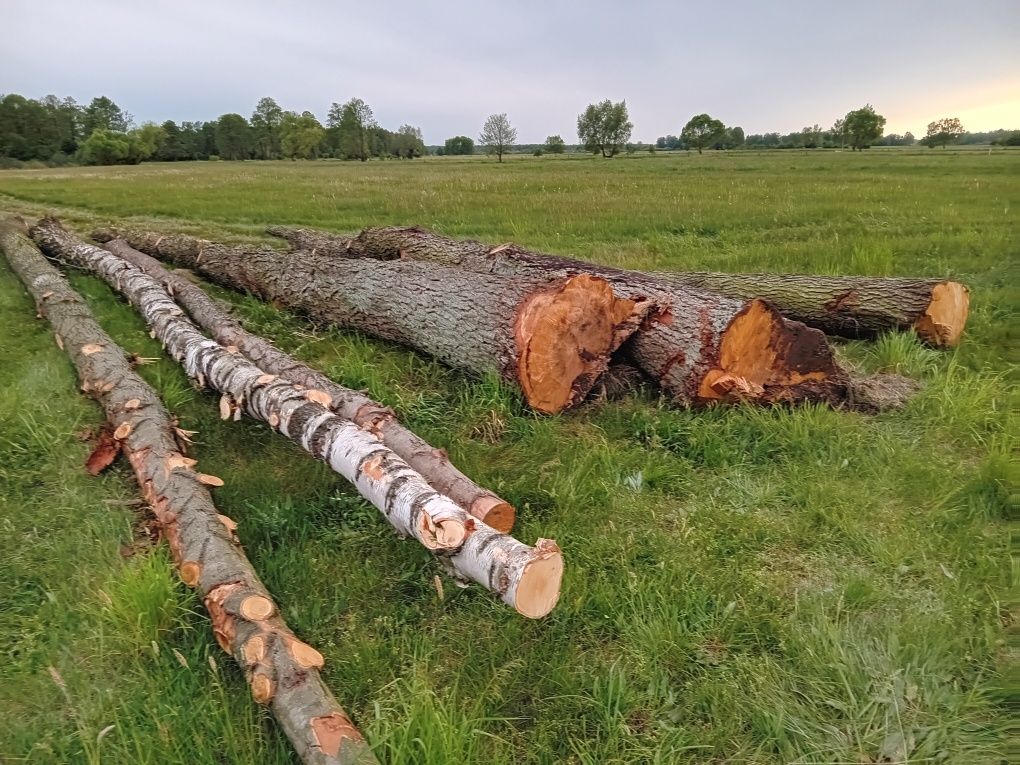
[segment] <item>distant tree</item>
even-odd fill
[[[845,148],[847,137],[847,128],[845,118],[836,119],[830,131],[834,146],[837,142],[841,149]]]
[[[423,156],[425,152],[425,146],[420,128],[406,124],[398,128],[397,132],[390,134],[390,153],[399,158],[411,159]]]
[[[625,100],[615,104],[608,99],[596,104],[590,104],[577,119],[577,130],[580,143],[593,154],[601,153],[603,157],[612,157],[619,153],[629,141],[634,124],[630,120]]]
[[[94,129],[83,143],[78,152],[78,160],[84,165],[111,165],[128,163],[132,152],[131,142],[126,133],[110,130],[103,128]]]
[[[273,98],[263,97],[258,102],[250,120],[253,147],[257,157],[263,159],[275,159],[281,156],[281,129],[283,118],[283,110]]]
[[[558,135],[551,135],[553,136],[548,136],[544,145],[544,150],[549,153],[556,154],[561,154],[565,152],[566,147],[564,139]]]
[[[959,119],[949,117],[928,123],[926,136],[922,139],[922,143],[930,148],[937,146],[945,147],[950,143],[955,143],[964,135],[965,131]]]
[[[86,138],[95,130],[102,129],[110,131],[125,132],[129,129],[131,122],[131,116],[122,110],[117,104],[107,97],[103,96],[93,99],[83,111],[82,119],[83,127],[83,133]]]
[[[474,152],[474,142],[470,137],[464,136],[456,136],[446,140],[443,149],[444,155],[472,155]]]
[[[371,108],[360,98],[353,98],[342,106],[337,124],[339,141],[339,150],[345,158],[366,161],[372,153],[371,136],[371,130],[377,125]]]
[[[877,114],[872,106],[870,104],[850,112],[844,117],[844,129],[853,151],[862,150],[869,147],[881,137],[886,120],[884,116]]]
[[[704,148],[713,144],[725,131],[725,126],[721,121],[703,113],[691,118],[682,130],[680,138],[688,148],[695,147],[700,155]]]
[[[280,147],[283,156],[290,159],[314,159],[318,157],[320,148],[325,137],[325,131],[320,123],[311,112],[306,111],[299,115],[294,112],[283,112],[279,129]]]
[[[165,138],[165,130],[160,126],[151,122],[147,122],[140,127],[130,131],[128,135],[130,143],[130,151],[128,159],[132,163],[140,162],[151,158],[157,153]]]
[[[903,137],[903,145],[910,146],[915,144],[916,140],[914,135],[908,130]]]
[[[251,132],[248,123],[241,115],[234,113],[230,113],[220,116],[215,125],[215,146],[218,156],[225,160],[243,160],[249,158],[251,151]]]
[[[671,135],[660,137],[656,140],[656,148],[671,150],[678,148],[680,145],[680,140],[677,136]]]
[[[728,138],[731,148],[734,148],[743,146],[745,142],[745,136],[743,128],[739,126],[735,126],[727,129]]]
[[[188,158],[181,130],[173,120],[166,120],[161,126],[163,133],[163,139],[157,150],[154,158],[160,161],[177,161]]]
[[[517,138],[517,130],[511,126],[506,113],[489,115],[485,122],[479,137],[479,143],[487,148],[489,153],[496,153],[499,162],[502,162],[502,156],[513,146]]]

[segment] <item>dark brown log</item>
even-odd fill
[[[190,237],[135,231],[120,234],[134,248],[201,273],[218,283],[244,290],[318,320],[361,331],[416,348],[452,366],[479,373],[496,372],[519,386],[532,409],[551,414],[580,402],[607,367],[611,353],[632,334],[653,307],[644,297],[619,298],[606,280],[587,274],[532,273],[514,276],[468,273],[461,269],[414,261],[381,262],[370,258],[340,259],[306,253],[298,256],[273,250],[233,248]],[[117,236],[100,230],[93,235],[104,242]]]
[[[913,330],[925,342],[936,347],[951,347],[957,345],[964,330],[969,310],[969,289],[959,282],[942,279],[849,277],[794,274],[678,272],[656,272],[649,275],[666,282],[699,288],[736,298],[758,297],[767,300],[788,317],[832,334],[850,337],[871,337],[889,330]]]
[[[540,539],[533,548],[478,521],[448,498],[440,494],[375,436],[328,410],[329,398],[322,390],[310,390],[267,373],[240,354],[236,348],[225,348],[203,336],[158,282],[138,268],[107,251],[88,244],[65,232],[56,221],[48,219],[37,224],[31,233],[47,253],[96,274],[131,301],[172,356],[182,364],[190,378],[223,394],[220,404],[222,417],[238,417],[242,411],[266,423],[354,484],[359,493],[375,505],[401,536],[413,536],[447,565],[460,579],[474,581],[494,592],[525,617],[540,618],[548,614],[558,601],[563,568],[562,553],[552,540]]]
[[[295,228],[283,226],[271,226],[266,228],[266,233],[287,241],[293,249],[311,252],[315,254],[342,258],[359,256],[349,249],[350,238],[338,234],[309,229]]]
[[[392,410],[356,391],[343,387],[279,349],[264,339],[248,332],[203,290],[181,275],[168,270],[157,260],[131,247],[121,239],[106,243],[107,250],[144,271],[162,285],[187,312],[194,321],[223,346],[234,347],[264,371],[310,389],[321,390],[331,398],[330,408],[339,416],[378,436],[381,441],[424,477],[438,492],[450,498],[474,516],[499,531],[509,532],[513,525],[516,512],[511,505],[490,491],[479,486],[452,465],[444,451],[433,447],[401,424]]]
[[[763,300],[738,300],[682,285],[670,284],[640,272],[622,270],[571,259],[528,251],[508,243],[494,247],[476,242],[455,240],[417,228],[381,228],[364,230],[349,245],[359,257],[429,261],[484,274],[554,278],[568,278],[586,274],[606,279],[620,296],[635,300],[650,299],[665,310],[644,324],[627,345],[637,364],[679,403],[701,403],[736,399],[763,403],[817,401],[840,405],[846,400],[848,377],[836,362],[822,332],[785,318]],[[291,256],[296,262],[302,258],[297,252]]]
[[[319,672],[324,663],[322,655],[294,635],[240,547],[234,522],[217,512],[206,484],[216,482],[194,470],[196,462],[180,452],[172,422],[154,390],[132,371],[127,356],[99,326],[81,298],[26,237],[10,227],[0,226],[0,248],[55,330],[58,344],[67,352],[76,367],[83,390],[101,402],[118,445],[128,457],[137,480],[162,529],[182,579],[197,590],[209,612],[217,642],[242,667],[257,702],[268,705],[302,760],[310,765],[347,765],[377,762],[358,731],[322,681]]]

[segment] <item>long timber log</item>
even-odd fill
[[[171,419],[155,391],[132,370],[125,353],[100,327],[81,298],[29,240],[12,226],[0,224],[0,248],[54,329],[58,345],[72,358],[83,390],[101,402],[118,448],[127,456],[141,490],[159,522],[182,580],[197,590],[210,615],[216,640],[244,671],[255,700],[268,707],[306,765],[349,765],[377,762],[350,719],[320,678],[323,656],[292,633],[240,546],[232,520],[218,513],[205,482],[209,479],[194,470],[196,462],[180,452]]]
[[[263,371],[232,348],[225,348],[201,334],[158,282],[130,263],[105,250],[83,242],[62,229],[56,221],[46,218],[32,229],[34,239],[49,255],[93,272],[125,296],[139,310],[154,333],[191,378],[222,393],[220,405],[224,417],[236,416],[241,410],[266,423],[349,480],[365,498],[372,502],[402,536],[412,536],[447,563],[458,577],[484,585],[527,618],[546,616],[558,600],[563,565],[560,550],[551,540],[540,540],[533,548],[480,522],[431,486],[374,435],[335,415],[325,392],[305,388]]]
[[[608,365],[611,355],[638,327],[654,306],[641,297],[618,297],[606,279],[587,274],[556,275],[537,273],[508,276],[475,273],[426,262],[402,261],[382,262],[369,258],[335,258],[307,253],[300,257],[266,248],[254,249],[233,248],[190,237],[135,231],[118,232],[98,231],[92,236],[103,241],[119,236],[136,249],[200,273],[221,284],[247,291],[320,321],[358,330],[418,349],[450,365],[478,373],[496,372],[519,386],[530,406],[543,413],[556,413],[583,400]]]
[[[836,362],[823,332],[785,318],[763,299],[738,300],[688,286],[669,283],[640,272],[611,268],[578,260],[528,251],[508,243],[495,247],[477,242],[450,239],[420,228],[367,228],[348,243],[354,257],[427,261],[482,274],[553,279],[589,275],[606,280],[621,297],[650,300],[663,310],[641,326],[627,345],[636,363],[678,403],[687,404],[736,399],[762,403],[819,401],[841,406],[846,400],[848,377]],[[292,259],[299,262],[305,255],[293,252]]]
[[[339,385],[321,373],[280,350],[263,338],[248,332],[207,293],[188,279],[167,269],[157,260],[131,247],[122,240],[113,240],[104,245],[107,250],[142,270],[161,284],[199,326],[221,345],[234,347],[264,371],[311,389],[323,391],[331,398],[330,408],[339,416],[378,436],[381,441],[425,478],[432,487],[496,530],[506,532],[511,530],[515,517],[514,507],[492,492],[476,484],[453,465],[444,451],[432,446],[400,423],[392,410],[356,391]]]

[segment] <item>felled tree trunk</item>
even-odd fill
[[[149,232],[123,232],[123,237],[132,247],[199,272],[224,285],[248,291],[319,320],[354,329],[416,348],[450,365],[476,372],[496,372],[519,386],[531,407],[544,413],[555,413],[582,400],[608,365],[611,353],[635,330],[652,307],[647,300],[618,298],[606,280],[585,273],[560,277],[550,273],[509,276],[474,274],[429,263],[406,261],[380,262],[370,258],[340,259],[302,253],[301,257],[268,249],[238,249],[184,236],[165,236]],[[96,239],[112,239],[110,232],[95,232]]]
[[[515,508],[492,492],[477,485],[452,464],[444,451],[433,447],[401,424],[392,410],[356,391],[340,386],[321,373],[280,350],[263,338],[249,333],[204,291],[187,279],[166,269],[159,261],[131,247],[122,240],[114,240],[105,245],[107,250],[144,271],[163,286],[199,326],[223,346],[234,347],[261,369],[307,388],[323,391],[331,398],[330,408],[339,416],[378,436],[381,441],[425,478],[436,491],[448,497],[473,515],[498,531],[507,532],[513,527]]]
[[[936,347],[951,347],[957,345],[964,330],[969,310],[969,289],[957,281],[933,279],[822,276],[799,274],[740,274],[693,272],[657,272],[649,275],[665,282],[708,290],[735,298],[758,297],[767,300],[788,317],[833,334],[850,337],[871,337],[888,330],[913,330],[925,342]]]
[[[638,365],[679,403],[700,403],[737,399],[764,403],[814,401],[842,404],[846,398],[847,376],[836,362],[822,332],[785,318],[763,300],[738,300],[686,286],[671,284],[639,272],[622,270],[571,259],[527,251],[510,244],[493,247],[476,242],[455,240],[416,228],[381,228],[364,230],[349,245],[358,257],[428,261],[485,274],[569,279],[584,274],[605,279],[619,295],[635,300],[649,299],[664,309],[633,336],[628,347]]]
[[[339,258],[358,257],[348,247],[350,239],[341,235],[312,229],[295,228],[283,226],[271,226],[266,228],[266,233],[287,241],[293,249]]]
[[[546,615],[557,602],[562,571],[562,554],[552,540],[541,540],[532,548],[482,523],[433,488],[375,436],[329,410],[329,395],[266,373],[238,353],[236,348],[225,348],[201,334],[158,282],[131,264],[105,250],[87,244],[64,231],[55,220],[43,220],[33,230],[33,236],[47,253],[93,272],[125,296],[139,310],[154,333],[191,378],[224,394],[219,405],[224,417],[239,416],[241,410],[266,423],[352,482],[361,494],[378,508],[402,536],[414,536],[428,549],[441,556],[461,579],[476,581],[496,593],[521,614],[535,619]]]
[[[100,328],[84,302],[27,238],[11,228],[0,225],[0,248],[53,327],[58,345],[71,357],[84,390],[102,403],[118,448],[128,457],[139,485],[160,524],[182,579],[198,591],[208,609],[217,643],[237,661],[248,679],[255,700],[268,705],[304,763],[311,765],[347,765],[376,762],[367,745],[319,676],[324,657],[295,636],[241,549],[232,520],[218,513],[206,485],[211,478],[195,471],[195,461],[180,452],[171,420],[154,390],[132,371],[124,351]]]

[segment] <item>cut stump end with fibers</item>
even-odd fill
[[[947,281],[936,284],[932,289],[931,300],[924,313],[914,324],[914,329],[922,340],[936,347],[953,347],[959,343],[969,314],[969,290],[965,285],[954,281]]]

